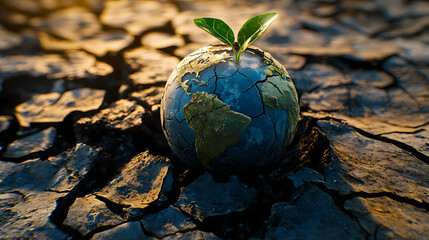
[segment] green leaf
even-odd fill
[[[266,32],[267,29],[275,19],[278,16],[277,13],[268,13],[264,14],[258,15],[249,19],[241,28],[238,34],[237,39],[240,49],[238,55],[242,52],[250,45],[262,35]]]
[[[232,47],[234,47],[235,38],[232,30],[226,23],[219,19],[213,18],[197,18],[199,19],[194,19],[194,23],[199,27],[220,40],[221,41],[231,46]]]

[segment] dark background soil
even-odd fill
[[[401,0],[348,1],[344,0],[266,1],[135,1],[71,0],[59,1],[37,0],[0,0],[0,239],[319,239],[429,239],[429,3],[425,1]],[[164,85],[173,69],[184,56],[217,40],[193,25],[192,18],[213,17],[224,19],[236,32],[249,17],[274,10],[279,16],[264,36],[254,44],[272,55],[287,68],[299,93],[301,114],[296,136],[280,163],[257,172],[230,176],[189,168],[176,160],[170,150],[160,127],[159,108]]]

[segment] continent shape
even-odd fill
[[[197,154],[203,165],[210,167],[209,162],[212,159],[216,157],[221,153],[229,146],[235,144],[239,139],[243,130],[250,124],[251,118],[243,114],[231,110],[229,106],[218,99],[215,95],[204,92],[198,92],[193,94],[191,101],[186,104],[183,109],[190,128],[195,132],[196,136],[195,145]]]

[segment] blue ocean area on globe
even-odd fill
[[[299,112],[298,97],[292,81],[284,67],[269,54],[255,47],[250,47],[242,53],[239,64],[235,63],[232,48],[225,45],[210,45],[195,52],[184,58],[171,75],[167,82],[161,104],[161,120],[164,133],[173,152],[180,160],[192,166],[203,166],[211,170],[230,173],[250,171],[276,163],[281,157],[292,140],[297,126]]]

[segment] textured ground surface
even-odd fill
[[[425,1],[386,0],[360,1],[323,0],[319,1],[174,1],[170,2],[79,0],[55,1],[29,0],[1,0],[0,8],[0,239],[30,238],[45,239],[394,239],[429,239],[429,3]],[[278,19],[255,45],[269,52],[287,68],[298,90],[301,112],[297,134],[281,164],[256,174],[236,176],[213,175],[200,169],[186,169],[171,155],[160,126],[159,105],[164,84],[175,66],[189,53],[216,40],[193,25],[192,18],[208,16],[224,19],[236,32],[248,17],[273,10],[279,13]]]

